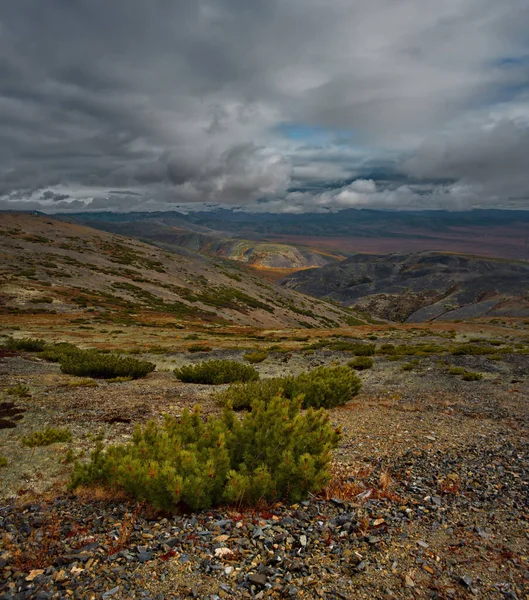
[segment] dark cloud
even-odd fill
[[[0,196],[4,204],[54,210],[63,206],[130,210],[134,207],[169,207],[184,203],[218,203],[267,210],[319,210],[354,205],[409,207],[500,205],[526,207],[529,106],[529,6],[525,0],[400,0],[253,0],[151,0],[92,0],[88,2],[19,0],[0,5]]]
[[[43,193],[40,200],[46,201],[50,201],[56,202],[64,200],[70,198],[69,194],[64,194],[56,193],[50,190],[48,190]]]

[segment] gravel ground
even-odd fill
[[[0,554],[0,598],[198,598],[202,599],[233,598],[529,598],[529,465],[527,356],[509,355],[499,362],[480,357],[425,357],[409,372],[400,369],[409,359],[394,362],[377,357],[374,369],[362,373],[363,391],[352,403],[331,412],[333,421],[345,433],[335,456],[336,479],[326,493],[298,505],[275,505],[244,512],[227,509],[155,519],[145,507],[136,507],[124,500],[70,495],[64,489],[71,466],[62,462],[66,449],[89,452],[97,435],[111,441],[126,440],[134,423],[165,412],[179,414],[184,407],[199,402],[205,414],[217,411],[206,386],[180,384],[169,372],[155,372],[145,380],[114,384],[98,382],[94,387],[71,386],[74,379],[60,373],[58,367],[19,356],[0,358],[0,378],[4,391],[20,382],[30,388],[31,398],[6,397],[25,413],[15,428],[0,430],[0,453],[7,457],[9,465],[0,471],[0,524],[4,532]],[[258,367],[266,376],[349,359],[345,354],[316,351],[312,356],[274,354]],[[71,427],[74,442],[30,450],[21,446],[19,438],[48,424]],[[449,373],[440,360],[484,373],[482,381],[465,382]],[[182,362],[182,354],[162,360]]]

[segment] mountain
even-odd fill
[[[113,213],[108,212],[80,213],[73,216],[85,223],[101,228],[126,224],[129,230],[121,229],[121,233],[132,235],[132,224],[139,229],[150,223],[229,238],[242,239],[307,248],[331,255],[350,255],[360,253],[384,254],[394,252],[404,253],[431,250],[521,260],[529,259],[529,211],[488,209],[453,212],[440,210],[394,211],[359,209],[348,209],[337,212],[294,214],[250,213],[234,209],[218,209],[209,211],[182,213],[174,211],[163,212]]]
[[[183,323],[242,325],[262,327],[331,327],[343,325],[355,317],[348,311],[325,302],[317,302],[299,293],[265,282],[251,274],[237,269],[236,263],[210,259],[184,250],[177,254],[137,240],[36,214],[3,213],[0,226],[0,311],[7,313],[45,313],[74,316],[88,313],[103,322],[144,324],[155,317],[177,326]]]
[[[215,230],[190,223],[172,213],[158,214],[151,216],[142,213],[132,214],[129,221],[124,214],[117,220],[112,213],[97,213],[96,215],[88,214],[76,214],[74,222],[83,223],[102,230],[149,241],[168,249],[182,248],[209,255],[245,263],[253,267],[267,269],[295,270],[322,266],[342,260],[343,256],[334,253],[283,243],[263,242],[258,240],[232,238],[228,232]],[[62,217],[71,222],[72,218]]]
[[[369,311],[373,315],[394,321],[421,322],[435,320],[453,320],[505,316],[522,317],[529,316],[529,263],[480,258],[472,256],[433,252],[420,252],[411,254],[356,255],[336,265],[298,272],[288,276],[282,282],[286,288],[304,292],[316,297],[334,300],[343,305]]]

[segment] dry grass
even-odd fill
[[[131,535],[139,513],[144,508],[144,504],[138,504],[133,513],[128,513],[124,518],[121,524],[120,531],[118,538],[111,543],[108,550],[108,555],[111,556],[121,551],[127,547]]]
[[[95,503],[99,502],[112,503],[127,503],[131,501],[131,497],[127,495],[124,491],[117,489],[113,489],[99,485],[92,486],[79,486],[74,492],[77,497],[86,503]]]
[[[11,557],[11,563],[17,570],[25,572],[40,569],[44,569],[53,563],[56,557],[60,555],[62,546],[60,531],[61,531],[61,523],[56,515],[53,515],[46,520],[40,529],[33,528],[29,536],[27,541],[23,546],[13,542],[8,533],[3,536],[3,544],[5,549]]]

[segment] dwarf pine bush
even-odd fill
[[[469,343],[461,344],[457,346],[452,347],[450,351],[452,355],[482,355],[489,354],[494,352],[494,348],[489,345],[485,346]]]
[[[262,362],[268,358],[269,353],[266,351],[255,350],[257,351],[248,352],[244,354],[243,359],[253,364]]]
[[[73,353],[79,352],[79,348],[72,344],[67,342],[58,342],[60,343],[47,344],[43,349],[40,354],[41,357],[46,360],[52,362],[60,362],[67,356]]]
[[[371,356],[375,354],[376,348],[374,344],[368,343],[364,343],[354,342],[343,340],[338,340],[327,344],[328,348],[333,350],[340,351],[350,352],[357,356]]]
[[[325,367],[321,366],[309,372],[303,373],[294,378],[286,378],[285,394],[289,397],[303,396],[303,403],[304,407],[331,408],[345,404],[350,401],[352,397],[359,393],[361,386],[361,380],[351,369],[346,366]]]
[[[14,350],[30,352],[38,352],[43,350],[46,344],[44,340],[40,339],[32,338],[24,338],[18,339],[10,338],[5,342],[5,347],[10,350]]]
[[[42,430],[33,432],[32,434],[26,437],[22,438],[22,444],[28,447],[34,447],[45,446],[61,442],[67,442],[71,441],[72,437],[70,430],[67,428],[62,429],[50,427],[49,426]]]
[[[198,383],[214,385],[237,382],[254,381],[259,379],[259,373],[250,365],[246,365],[237,361],[225,360],[212,360],[199,363],[195,365],[186,365],[180,368],[175,369],[174,373],[179,380],[189,383]]]
[[[212,396],[221,406],[229,406],[237,411],[251,408],[251,404],[256,401],[269,402],[272,398],[280,393],[284,394],[285,384],[284,378],[270,378],[268,379],[231,385],[228,389],[218,392]]]
[[[321,366],[309,372],[300,374],[296,377],[271,378],[263,381],[234,385],[215,395],[215,399],[222,405],[231,405],[235,410],[250,409],[254,398],[266,402],[272,398],[281,390],[284,396],[289,399],[299,396],[303,396],[303,407],[330,408],[342,405],[348,402],[359,393],[361,386],[361,380],[348,366],[327,367]]]
[[[157,508],[166,511],[173,511],[182,505],[197,510],[223,503],[254,503],[260,500],[301,500],[307,493],[320,491],[328,481],[331,450],[336,447],[341,434],[332,428],[327,414],[321,410],[310,410],[301,414],[301,399],[289,400],[277,395],[267,403],[257,400],[253,403],[253,410],[240,421],[231,408],[225,408],[220,419],[212,416],[203,422],[198,406],[192,413],[185,409],[180,420],[167,416],[162,426],[151,420],[143,429],[137,426],[130,444],[110,447],[105,451],[99,446],[87,464],[76,463],[70,485],[75,488],[81,485],[100,484],[126,491],[138,499],[150,502]]]
[[[63,373],[79,376],[109,379],[113,379],[119,377],[123,377],[135,379],[144,377],[155,369],[155,364],[153,363],[128,357],[121,357],[117,355],[100,353],[95,350],[78,350],[75,352],[67,353],[60,359],[61,369]]]
[[[374,362],[372,358],[368,356],[357,356],[356,358],[348,362],[348,366],[356,370],[364,370],[372,368],[374,364]]]

